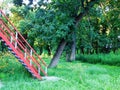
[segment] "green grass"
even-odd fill
[[[0,79],[2,82],[4,86],[0,89],[3,90],[120,90],[120,67],[115,66],[103,65],[97,64],[93,64],[83,63],[78,61],[70,62],[65,62],[65,60],[61,59],[58,66],[55,68],[49,69],[48,71],[48,75],[51,76],[55,76],[61,78],[65,80],[53,81],[40,81],[36,79],[32,78],[32,77],[14,57],[9,54],[4,54],[6,55],[1,54],[3,55],[0,58]],[[45,60],[49,63],[50,60],[48,59]],[[5,65],[7,66],[4,66]],[[5,67],[2,67],[3,66]]]
[[[120,66],[120,53],[119,55],[120,51],[119,53],[115,53],[115,54],[112,52],[108,54],[81,54],[77,55],[77,60],[84,62],[86,62],[94,64],[99,63],[104,64],[113,65]]]

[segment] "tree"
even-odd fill
[[[76,44],[81,47],[80,48],[82,52],[82,53],[86,53],[90,54],[95,52],[96,53],[102,52],[102,47],[103,49],[108,42],[109,44],[111,40],[113,41],[115,40],[112,40],[114,35],[119,32],[119,25],[116,20],[116,18],[119,18],[119,7],[118,0],[112,0],[104,1],[102,0],[102,2],[99,0],[73,0],[75,1],[67,0],[52,0],[49,4],[48,2],[44,2],[44,0],[41,0],[38,4],[39,6],[32,8],[29,4],[20,6],[15,12],[16,12],[18,16],[22,17],[23,19],[22,18],[19,25],[20,29],[20,30],[23,34],[27,34],[28,38],[27,39],[35,48],[39,48],[40,51],[42,51],[42,47],[46,48],[52,46],[54,50],[56,48],[55,54],[54,55],[49,66],[49,67],[53,67],[57,66],[60,57],[63,52],[64,48],[69,56],[68,60],[69,61],[75,60]],[[116,17],[112,17],[115,16],[114,11],[115,9],[116,15],[117,13]],[[31,0],[31,4],[32,4],[32,0]],[[112,8],[110,7],[114,7],[114,9]],[[99,4],[96,3],[100,2],[99,3]],[[50,50],[47,51],[50,52]],[[112,22],[109,21],[111,20]]]
[[[100,3],[99,5],[95,5],[95,7],[91,9],[91,10],[88,17],[84,18],[81,23],[80,22],[79,29],[80,29],[78,33],[81,37],[77,37],[78,42],[78,46],[80,46],[81,52],[84,53],[85,53],[86,48],[88,48],[87,46],[93,47],[88,51],[93,51],[95,53],[103,53],[110,52],[110,51],[112,47],[114,51],[117,49],[118,45],[118,40],[117,38],[119,34],[119,25],[118,21],[119,23],[118,17],[119,19],[119,14],[118,1],[110,0],[111,1],[103,2],[105,3],[101,2]],[[114,30],[112,28],[117,26],[117,28],[114,33]],[[87,18],[89,18],[89,23],[85,22],[87,21]],[[109,13],[114,13],[114,15],[112,14]],[[114,16],[114,20],[112,20],[113,18]],[[114,4],[116,3],[117,5]],[[116,21],[116,25],[115,23]],[[90,24],[90,28],[89,26]],[[114,10],[116,11],[113,11]]]
[[[75,60],[76,44],[76,29],[78,25],[78,24],[83,17],[86,16],[89,11],[93,6],[93,5],[99,1],[100,0],[92,0],[88,1],[90,0],[86,1],[88,0],[84,1],[85,0],[78,1],[80,0],[72,1],[67,1],[59,0],[55,0],[55,4],[56,8],[62,12],[66,12],[69,16],[70,18],[74,20],[74,25],[75,29],[71,30],[69,27],[70,33],[70,34],[72,37],[71,45],[70,50],[71,48],[71,53],[69,54],[70,56],[69,55],[70,59],[68,60],[72,61],[70,60]],[[53,59],[52,59],[50,64],[49,67],[54,67],[58,64],[59,58],[60,56],[62,52],[60,51],[59,50],[59,48],[62,48],[61,50],[63,50],[63,48],[64,48],[66,43],[68,42],[66,40],[65,42],[62,38],[63,41],[59,42],[61,43],[59,44],[55,54],[54,55]],[[63,42],[64,44],[64,45],[62,44]],[[60,52],[61,52],[60,54],[59,52]]]
[[[18,6],[22,6],[22,4],[23,0],[13,0],[14,5]]]

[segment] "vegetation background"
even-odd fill
[[[13,89],[22,90],[41,90],[39,89],[48,90],[106,90],[119,90],[120,88],[119,84],[120,82],[120,50],[119,51],[120,43],[120,0],[4,0],[0,3],[0,7],[6,14],[30,44],[37,52],[38,54],[42,56],[49,66],[49,71],[48,76],[56,76],[62,78],[61,80],[57,81],[41,81],[31,78],[32,76],[22,66],[9,52],[2,42],[0,40],[0,79],[4,85],[0,90],[15,90]]]

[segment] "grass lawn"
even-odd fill
[[[0,80],[4,86],[0,89],[3,90],[120,90],[120,67],[116,66],[102,65],[98,64],[94,64],[82,63],[78,61],[70,62],[65,62],[65,60],[60,60],[59,64],[56,68],[50,69],[48,71],[48,75],[51,76],[55,76],[63,79],[59,80],[60,81],[40,81],[31,77],[31,73],[30,75],[24,68],[15,58],[8,54],[6,55],[2,55],[0,58],[0,62],[3,62],[1,63],[0,64]],[[49,62],[49,61],[50,60],[46,61]]]

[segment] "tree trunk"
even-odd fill
[[[47,45],[46,48],[49,56],[51,56],[51,46],[49,45]]]
[[[71,50],[70,59],[68,60],[72,61],[75,60],[76,50],[76,37],[75,32],[74,30],[72,38],[73,40],[72,39]]]
[[[84,54],[84,46],[81,46],[80,49],[80,53]]]
[[[59,44],[55,53],[48,67],[51,68],[56,67],[59,61],[59,59],[62,53],[65,46],[67,42],[63,39],[62,39]]]
[[[70,58],[69,59],[70,55],[69,56],[70,53],[66,51],[66,61],[69,62],[71,61],[69,60]]]

